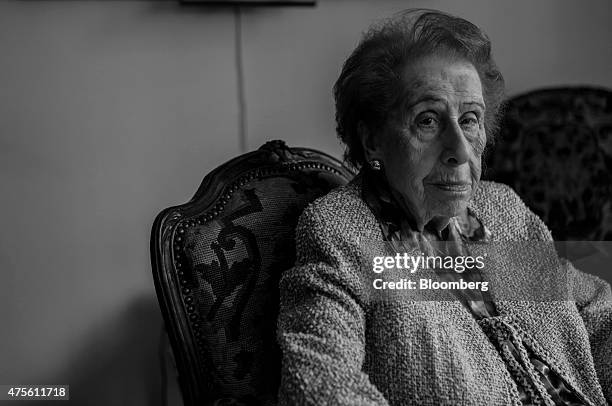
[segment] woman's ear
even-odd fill
[[[370,162],[370,161],[375,159],[382,160],[382,154],[379,143],[374,135],[363,121],[359,121],[358,125],[357,130],[363,151],[366,162]]]

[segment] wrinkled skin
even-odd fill
[[[481,159],[486,141],[484,126],[485,107],[480,78],[474,66],[467,61],[443,55],[432,55],[420,59],[410,64],[404,71],[407,98],[400,110],[393,113],[386,126],[379,132],[371,133],[361,127],[361,139],[368,162],[377,158],[383,163],[383,170],[392,191],[407,212],[411,215],[418,230],[422,230],[428,223],[437,230],[444,228],[451,217],[464,216],[468,202],[479,182],[481,171]]]

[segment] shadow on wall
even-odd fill
[[[139,298],[130,303],[123,312],[118,312],[116,317],[97,324],[92,330],[84,335],[84,339],[72,354],[72,359],[67,360],[65,370],[58,372],[53,379],[55,384],[70,384],[70,401],[66,404],[91,406],[148,405],[154,406],[161,405],[162,389],[158,353],[162,323],[162,319],[155,295]],[[32,401],[24,403],[39,406],[44,403],[57,404],[54,400],[49,402]],[[49,383],[46,376],[41,383]]]

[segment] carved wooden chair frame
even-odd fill
[[[192,304],[193,300],[184,270],[186,266],[181,241],[188,228],[207,223],[216,218],[230,199],[233,193],[251,181],[271,177],[280,176],[294,171],[311,170],[331,173],[347,180],[354,176],[354,172],[330,155],[307,148],[288,148],[283,141],[270,141],[257,150],[237,157],[216,168],[204,178],[192,199],[187,203],[165,209],[156,218],[152,228],[150,247],[155,288],[179,375],[179,382],[185,406],[206,401],[206,394],[210,389],[205,381],[204,372],[208,366],[202,364],[198,355],[202,351],[206,351],[205,344],[201,338],[192,334],[197,328],[200,316]]]

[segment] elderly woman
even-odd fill
[[[279,400],[281,404],[338,405],[603,405],[612,400],[612,294],[608,284],[569,265],[547,268],[550,275],[564,268],[564,283],[556,284],[536,272],[552,262],[541,259],[552,254],[538,245],[552,242],[550,231],[508,186],[480,180],[482,153],[494,134],[505,83],[492,58],[489,39],[479,28],[464,20],[434,10],[409,11],[369,31],[347,60],[334,89],[338,135],[347,147],[346,158],[362,170],[353,181],[316,201],[301,215],[297,231],[297,265],[282,276],[278,338],[283,354]],[[444,273],[435,265],[442,281],[473,284],[452,291],[453,300],[397,296],[385,301],[372,292],[385,287],[380,279],[372,286],[372,268],[366,268],[377,241],[385,241],[384,246],[422,254],[442,253],[446,259],[473,254],[472,247],[497,245],[496,261],[482,260],[468,271]],[[511,283],[505,293],[483,289],[488,279]],[[537,298],[520,292],[532,285],[552,296]],[[399,268],[401,250],[390,254],[387,266]],[[425,291],[433,285],[415,286],[405,280],[399,288]],[[524,254],[511,247],[513,242],[524,242]],[[540,256],[539,269],[535,264],[534,250]]]

